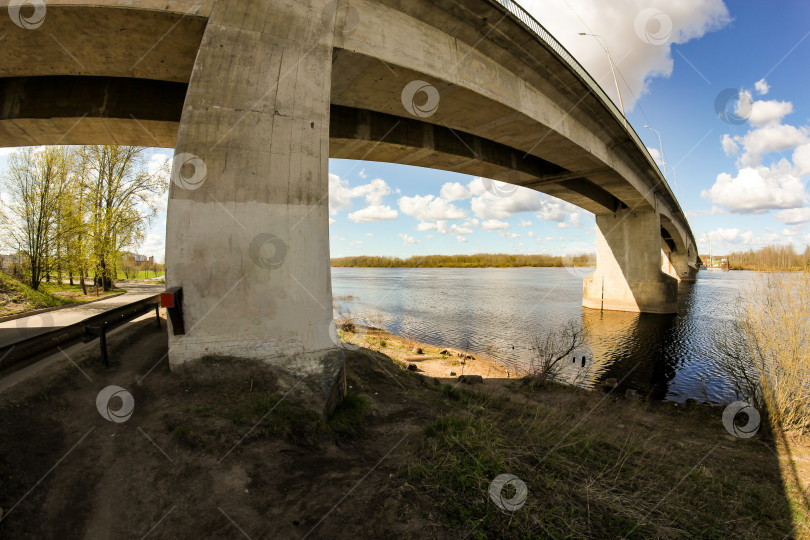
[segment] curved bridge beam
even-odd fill
[[[695,240],[680,206],[640,139],[589,75],[539,24],[511,0],[207,0],[197,5],[190,0],[52,0],[42,29],[25,29],[0,16],[5,61],[0,68],[0,144],[116,143],[172,146],[176,149],[167,221],[167,287],[183,287],[186,336],[170,336],[170,364],[174,368],[210,355],[249,358],[308,378],[315,397],[328,412],[342,392],[342,362],[331,334],[332,318],[328,231],[328,156],[412,164],[491,177],[547,193],[597,214],[597,270],[584,283],[583,306],[607,309],[673,312],[678,282],[660,271],[663,244],[676,267],[696,262]],[[440,97],[439,107],[426,115],[410,111],[403,90],[415,79],[433,87]]]

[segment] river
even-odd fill
[[[732,385],[717,366],[712,337],[730,317],[735,298],[753,276],[752,272],[699,272],[697,283],[679,285],[679,313],[673,316],[589,310],[581,307],[582,279],[589,271],[584,269],[538,268],[431,268],[427,269],[351,268],[332,268],[332,283],[338,309],[350,309],[365,322],[428,344],[450,347],[495,357],[505,365],[525,369],[531,361],[533,338],[558,329],[571,320],[585,329],[585,345],[576,355],[577,363],[566,361],[563,379],[587,387],[593,387],[610,378],[617,379],[620,393],[633,389],[656,400],[684,401],[688,399],[723,401],[730,397]]]

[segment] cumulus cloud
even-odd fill
[[[463,236],[457,236],[457,240],[460,244],[461,243],[467,242],[467,238]]]
[[[523,237],[519,234],[507,231],[503,231],[498,232],[501,237],[510,238],[519,238]]]
[[[398,212],[389,206],[376,205],[372,205],[349,214],[348,217],[353,223],[362,223],[383,221],[396,219],[398,216]]]
[[[417,225],[416,230],[419,231],[425,231],[436,230],[439,228],[438,227],[437,223],[429,222],[421,222]]]
[[[418,195],[413,197],[402,197],[398,200],[399,208],[404,214],[409,215],[421,221],[446,220],[461,219],[465,217],[464,211],[455,206],[445,199],[431,195],[420,196]]]
[[[472,234],[475,231],[471,228],[466,226],[461,226],[454,224],[449,228],[449,234],[466,235]]]
[[[793,106],[791,102],[772,100],[765,101],[761,100],[757,100],[752,103],[749,117],[748,119],[750,123],[756,126],[763,126],[780,122],[784,116],[793,112]]]
[[[779,168],[771,169],[764,167],[747,167],[740,170],[735,178],[726,172],[718,175],[715,183],[711,189],[702,191],[701,196],[734,212],[747,213],[755,213],[770,209],[786,209],[795,208],[804,204],[806,200],[806,194],[804,185],[798,177]]]
[[[624,2],[607,2],[603,0],[524,0],[520,3],[537,18],[583,65],[610,95],[614,102],[619,103],[610,69],[605,57],[605,53],[598,39],[590,36],[579,36],[580,31],[603,36],[623,77],[619,79],[625,107],[631,111],[636,99],[645,92],[652,77],[667,77],[672,73],[674,64],[671,52],[671,44],[682,44],[725,26],[730,20],[729,12],[722,0],[684,0],[677,2],[665,0],[632,0]],[[659,40],[643,40],[647,33],[655,34],[667,30],[664,25],[671,27]],[[660,18],[649,16],[662,11]]]
[[[440,192],[440,197],[448,201],[461,200],[468,198],[470,194],[469,190],[464,186],[457,182],[448,182],[443,185]]]
[[[792,158],[796,173],[799,176],[805,176],[810,175],[810,144],[805,144],[795,148]]]
[[[481,223],[481,227],[485,230],[502,230],[509,229],[510,227],[509,223],[493,219],[489,219]]]
[[[329,224],[332,225],[336,223],[336,220],[332,218],[329,218]]]
[[[411,245],[419,243],[420,242],[413,237],[407,234],[403,233],[399,233],[399,237],[403,240],[403,245]]]
[[[341,210],[346,210],[352,208],[352,200],[356,198],[364,198],[367,204],[371,206],[381,206],[383,201],[384,196],[390,193],[390,189],[387,183],[381,179],[376,179],[369,183],[353,187],[350,187],[349,182],[330,172],[329,177],[329,204],[330,214],[334,215]]]
[[[738,155],[740,149],[739,144],[734,138],[728,134],[724,134],[721,142],[724,153],[728,156]]]
[[[787,224],[792,225],[803,223],[810,222],[810,207],[804,207],[800,208],[794,208],[777,212],[774,216],[777,219]]]
[[[742,91],[740,97],[749,101],[750,107],[748,122],[751,127],[746,134],[735,136],[725,133],[721,142],[723,150],[727,156],[739,155],[736,174],[724,172],[718,175],[711,189],[702,191],[701,196],[732,212],[751,213],[775,209],[787,210],[802,207],[808,198],[802,178],[810,173],[810,126],[798,127],[782,123],[783,117],[793,111],[793,103],[776,100],[753,100],[749,91]],[[762,163],[765,157],[773,153],[783,153],[793,149],[792,162],[785,157],[769,164]],[[770,88],[763,79],[754,84],[759,95],[769,92]],[[783,212],[783,216],[792,216]]]
[[[771,152],[781,152],[792,149],[809,141],[806,128],[800,129],[792,125],[778,124],[770,124],[751,131],[741,137],[733,138],[740,144],[744,151],[739,160],[741,165],[747,167],[758,166],[761,162],[762,156]]]
[[[532,222],[528,220],[521,219],[520,222],[520,226],[523,227],[530,227],[532,226]]]

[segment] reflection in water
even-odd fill
[[[591,370],[593,386],[612,378],[619,382],[617,390],[621,396],[626,389],[634,389],[643,395],[650,394],[653,399],[664,399],[667,395],[670,381],[675,377],[678,362],[666,352],[676,334],[677,316],[604,311],[583,309],[583,325],[586,335],[586,339],[594,359],[594,364]]]
[[[551,268],[449,269],[333,268],[332,273],[333,291],[337,298],[352,294],[351,307],[361,317],[392,332],[431,344],[458,348],[495,357],[505,364],[519,369],[527,367],[531,358],[532,337],[561,328],[570,319],[583,323],[587,348],[575,353],[577,361],[566,364],[563,375],[567,380],[593,388],[610,379],[620,380],[619,393],[631,388],[654,399],[685,400],[689,398],[719,401],[728,396],[731,386],[713,360],[712,335],[730,315],[730,305],[752,273],[744,272],[717,273],[701,272],[696,284],[681,284],[679,290],[679,313],[675,315],[640,314],[582,309],[581,304],[582,276]],[[586,367],[581,364],[582,356],[586,357]]]

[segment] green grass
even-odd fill
[[[790,512],[781,485],[777,464],[766,448],[756,441],[726,441],[719,418],[700,416],[662,420],[662,429],[632,428],[629,420],[621,420],[610,402],[602,408],[591,408],[596,400],[565,397],[559,389],[548,405],[533,405],[517,400],[445,385],[433,391],[445,403],[446,413],[424,429],[417,458],[402,473],[403,479],[425,497],[415,502],[415,512],[428,513],[421,517],[442,523],[460,537],[479,538],[688,538],[781,538],[792,528]],[[528,496],[523,507],[513,513],[499,509],[489,497],[491,480],[504,473],[515,475],[527,485]],[[504,491],[501,496],[507,500],[515,493]]]
[[[62,298],[51,293],[48,287],[49,284],[40,284],[40,290],[35,290],[23,283],[4,273],[0,272],[0,294],[8,295],[10,300],[19,304],[27,304],[29,309],[38,309],[57,306],[67,304],[74,303],[77,301],[67,298]],[[26,310],[15,310],[14,313],[24,311]]]

